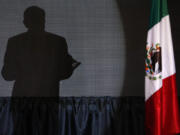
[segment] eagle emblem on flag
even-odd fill
[[[153,44],[150,46],[147,45],[146,50],[147,51],[145,63],[145,68],[146,74],[149,78],[150,80],[154,80],[161,79],[162,64],[161,61],[161,48],[159,43],[158,43],[154,45]]]

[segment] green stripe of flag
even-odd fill
[[[153,27],[153,26],[159,22],[160,22],[161,18],[162,18],[167,15],[168,15],[167,2],[167,0],[152,0],[151,13],[150,18],[150,22],[149,29]]]

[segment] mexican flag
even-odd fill
[[[145,71],[146,69],[145,84],[145,89],[146,111],[146,135],[174,135],[180,132],[180,119],[179,115],[180,115],[178,108],[178,102],[176,84],[176,72],[174,59],[173,48],[172,40],[171,35],[170,21],[167,6],[167,0],[152,0],[152,6],[150,20],[150,24],[148,32],[146,50]]]

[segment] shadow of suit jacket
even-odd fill
[[[47,32],[43,32],[34,34],[29,32],[24,33],[20,34],[13,37],[9,38],[6,51],[4,58],[4,65],[2,71],[2,75],[5,80],[10,81],[15,80],[14,84],[12,96],[49,96],[59,96],[59,81],[61,80],[68,79],[72,74],[74,69],[72,65],[75,63],[77,63],[68,52],[68,49],[66,41],[63,37],[53,34]]]

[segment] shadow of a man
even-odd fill
[[[5,80],[10,81],[15,81],[14,84],[11,101],[11,105],[13,125],[13,135],[31,135],[35,134],[52,135],[58,135],[59,129],[59,122],[58,117],[59,109],[59,83],[61,80],[68,79],[73,73],[74,69],[78,67],[80,63],[73,59],[71,55],[68,52],[68,47],[65,38],[45,31],[45,11],[37,6],[31,6],[25,10],[24,15],[24,20],[23,22],[28,31],[12,37],[8,39],[7,49],[4,58],[4,64],[2,70],[2,75]]]
[[[23,22],[28,31],[15,36],[8,39],[7,49],[5,54],[4,61],[4,65],[2,71],[2,75],[5,80],[10,81],[15,80],[13,89],[12,96],[20,97],[25,96],[32,97],[36,96],[37,97],[50,97],[59,96],[59,81],[67,79],[72,75],[73,71],[80,63],[73,59],[71,55],[68,53],[68,49],[67,44],[65,38],[45,31],[45,11],[37,6],[31,6],[25,10],[24,15],[24,20]]]

